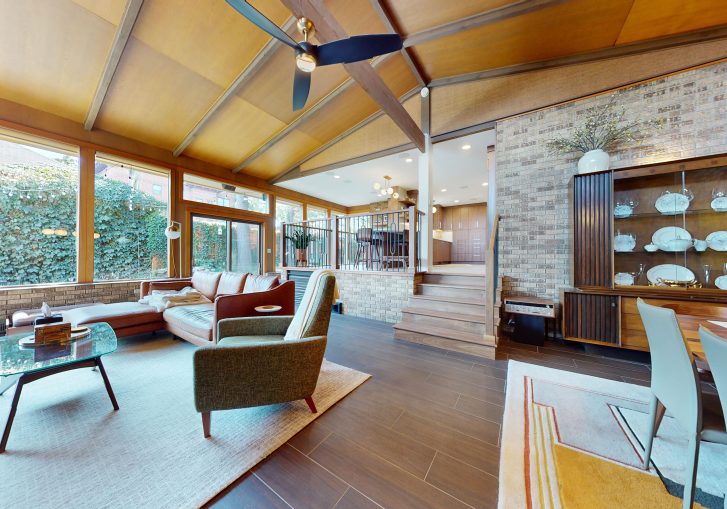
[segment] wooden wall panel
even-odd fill
[[[578,339],[603,342],[618,345],[620,341],[619,312],[619,296],[613,295],[590,294],[571,292],[565,292],[564,297],[564,335],[566,339]]]
[[[727,23],[727,5],[724,0],[701,0],[695,1],[673,0],[635,0],[628,17],[623,27],[616,43],[622,44],[696,30],[703,28]]]
[[[414,46],[414,53],[422,64],[425,73],[434,79],[487,69],[543,60],[610,47],[617,38],[631,6],[633,0],[610,0],[606,2],[589,0],[571,0],[553,6],[523,15],[510,18]]]
[[[574,237],[573,254],[573,278],[575,287],[612,287],[613,275],[613,259],[612,242],[613,238],[612,223],[612,176],[610,172],[574,176],[573,205],[573,233]]]
[[[329,164],[376,152],[409,143],[409,139],[393,122],[388,116],[382,116],[301,165],[301,170],[311,170]],[[415,96],[404,103],[405,108],[419,126],[420,124],[421,110],[419,97]]]
[[[724,58],[727,53],[727,41],[717,41],[643,54],[514,75],[433,88],[431,92],[432,122],[432,133],[436,135],[478,124],[515,115],[653,78]]]

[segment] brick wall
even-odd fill
[[[0,320],[18,310],[39,308],[46,301],[51,307],[85,303],[99,302],[108,303],[139,300],[140,282],[108,282],[106,283],[69,284],[40,287],[35,286],[7,289],[0,289]]]
[[[604,94],[522,115],[497,122],[497,209],[501,216],[499,240],[499,274],[505,276],[504,290],[510,294],[523,294],[558,299],[560,289],[570,285],[570,265],[569,184],[577,169],[578,156],[549,155],[546,142],[558,136],[568,135],[589,110],[608,102],[611,94]],[[623,148],[611,154],[612,169],[727,152],[727,63],[721,63],[661,78],[617,91],[618,104],[626,107],[626,119],[666,118],[666,126],[654,132],[642,144]]]
[[[401,318],[401,311],[407,304],[410,296],[413,295],[416,276],[412,273],[388,273],[335,271],[343,306],[344,314],[363,317],[393,323],[399,322]]]

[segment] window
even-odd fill
[[[307,210],[307,220],[311,220],[326,219],[328,215],[327,209],[308,205]]]
[[[200,216],[194,215],[192,219],[192,257],[193,271],[200,270],[246,272],[261,274],[261,229],[260,224],[225,219]]]
[[[135,164],[98,155],[95,166],[94,243],[94,279],[101,281],[127,279],[158,278],[167,277],[168,242],[164,232],[168,223],[169,211],[169,175],[166,171],[140,167]]]
[[[301,222],[303,219],[303,205],[300,203],[289,201],[278,198],[276,201],[276,267],[281,267],[281,255],[280,251],[281,241],[281,229],[283,223],[292,223]]]
[[[8,136],[0,138],[0,286],[69,282],[76,280],[77,251],[76,246],[77,214],[77,197],[79,185],[79,160],[77,151],[70,147],[54,148]]]
[[[331,217],[340,216],[345,216],[346,214],[345,212],[337,210],[333,210],[332,208],[331,213]]]
[[[268,196],[264,193],[243,188],[190,174],[184,173],[183,200],[223,206],[243,210],[269,214]]]

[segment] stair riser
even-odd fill
[[[407,313],[405,309],[402,313],[402,323],[414,323],[434,327],[443,328],[465,332],[484,335],[485,331],[485,327],[484,323],[464,321],[448,318],[435,317],[412,313]]]
[[[490,359],[495,359],[495,350],[494,346],[488,345],[482,345],[460,341],[408,331],[399,330],[395,330],[394,337],[398,339],[448,350],[466,353]]]
[[[436,274],[424,274],[423,283],[441,284],[464,285],[485,287],[485,276],[468,276],[458,275]]]
[[[475,314],[479,316],[485,316],[485,304],[464,304],[449,302],[445,300],[412,299],[409,305],[420,308],[437,310],[447,312],[451,312],[465,314]]]
[[[484,300],[484,290],[474,289],[453,288],[441,286],[428,286],[420,285],[418,288],[418,294],[427,296],[450,297],[454,298]]]

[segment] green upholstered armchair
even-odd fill
[[[210,412],[214,411],[272,404],[304,399],[313,413],[317,412],[312,398],[317,382],[326,346],[327,335],[335,289],[335,276],[329,272],[319,271],[312,276],[295,316],[284,316],[233,318],[220,320],[217,325],[218,345],[200,348],[194,352],[194,393],[196,409],[201,413],[205,438],[210,437]]]

